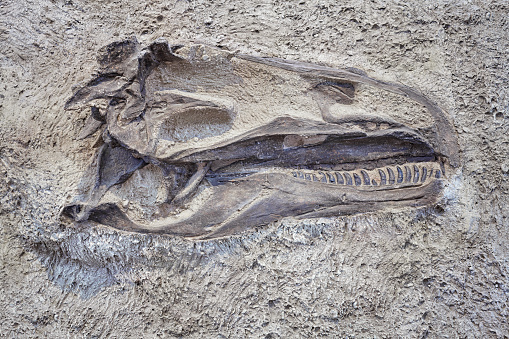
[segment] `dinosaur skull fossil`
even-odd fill
[[[376,80],[355,69],[340,70],[314,64],[243,55],[204,45],[172,46],[161,39],[144,48],[133,38],[106,46],[100,53],[98,74],[76,92],[66,105],[67,110],[90,105],[91,113],[79,137],[86,138],[102,128],[102,142],[95,163],[95,183],[82,197],[63,209],[63,214],[77,221],[89,220],[126,231],[179,235],[200,240],[227,236],[286,217],[318,217],[358,213],[393,207],[420,206],[432,204],[440,194],[445,174],[459,164],[458,145],[452,125],[439,107],[420,93],[406,86]],[[134,221],[120,203],[100,201],[112,186],[122,185],[135,172],[148,164],[160,167],[169,186],[167,199],[161,206],[162,214],[157,218]],[[365,101],[366,97],[377,98],[383,105]]]

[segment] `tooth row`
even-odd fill
[[[409,185],[418,185],[434,179],[440,179],[442,175],[439,164],[435,163],[426,163],[422,164],[412,164],[397,166],[391,166],[372,170],[338,171],[315,171],[305,170],[293,171],[292,175],[297,178],[305,180],[339,185],[362,186],[373,186],[396,185],[400,184]]]

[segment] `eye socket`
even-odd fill
[[[354,98],[355,94],[355,88],[352,83],[342,82],[325,81],[316,85],[315,89],[321,92],[326,95],[330,98],[341,104],[349,105],[353,103]]]
[[[231,128],[234,120],[232,112],[226,109],[218,107],[202,106],[185,109],[175,114],[170,115],[161,126],[160,137],[167,140],[179,142],[184,142],[195,138],[202,139],[223,134]]]

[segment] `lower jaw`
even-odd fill
[[[442,188],[442,170],[439,163],[430,162],[390,166],[372,170],[336,171],[291,170],[287,169],[266,169],[250,175],[241,176],[218,183],[218,178],[210,175],[205,176],[206,181],[217,181],[215,186],[204,183],[194,198],[189,201],[187,208],[182,213],[142,223],[133,222],[117,207],[103,209],[101,214],[101,206],[92,214],[90,219],[115,228],[133,232],[175,235],[195,239],[213,239],[238,234],[258,226],[262,226],[286,217],[303,218],[329,217],[369,212],[384,209],[425,206],[433,203],[437,198]],[[344,179],[342,183],[337,180],[340,176]]]
[[[205,233],[195,238],[202,239],[210,239],[234,235],[246,229],[267,224],[288,217],[300,219],[307,218],[330,217],[378,211],[430,205],[436,201],[442,189],[442,180],[437,178],[427,179],[423,182],[415,183],[406,183],[381,186],[343,185],[311,181],[295,177],[286,173],[259,173],[247,178],[232,182],[226,185],[239,190],[244,186],[253,186],[262,187],[250,201],[239,207],[233,214],[228,216],[224,222],[205,228]],[[219,191],[211,201],[221,200],[223,196]]]

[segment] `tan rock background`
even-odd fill
[[[309,337],[444,337],[509,338],[509,249],[509,181],[509,25],[507,1],[183,1],[107,1],[57,0],[21,1],[3,0],[0,9],[0,336],[18,338],[81,337],[92,338],[219,337],[290,338]],[[340,67],[357,67],[377,78],[400,83],[419,89],[449,113],[459,135],[463,168],[452,178],[441,202],[429,209],[295,222],[289,219],[231,239],[195,243],[177,238],[121,234],[103,227],[68,228],[58,222],[59,209],[75,194],[81,176],[93,155],[92,140],[76,140],[88,112],[64,112],[63,105],[72,94],[72,86],[89,79],[94,70],[97,50],[107,43],[134,35],[144,44],[163,36],[172,43],[196,41],[243,53],[292,59]]]

